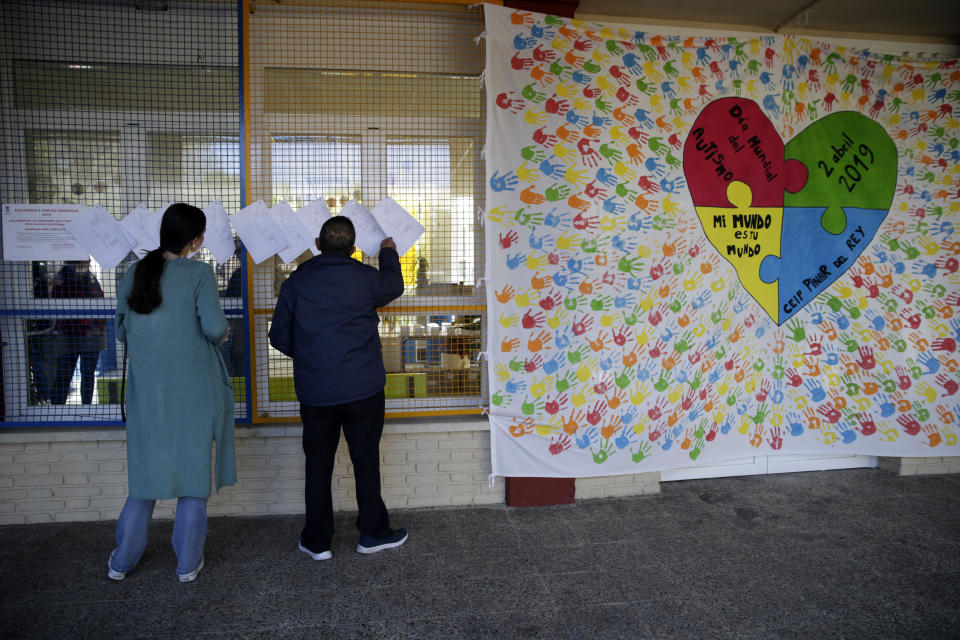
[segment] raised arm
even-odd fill
[[[379,274],[378,289],[376,295],[376,307],[382,307],[403,294],[404,285],[399,256],[394,241],[388,237],[381,244],[379,255]]]

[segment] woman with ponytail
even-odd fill
[[[216,442],[216,489],[235,483],[233,391],[218,345],[228,336],[228,324],[219,302],[217,284],[211,266],[188,258],[202,246],[206,217],[199,208],[176,202],[165,211],[160,228],[160,247],[150,252],[126,272],[118,288],[116,323],[116,338],[125,343],[129,354],[129,375],[126,389],[128,497],[117,524],[117,545],[108,562],[108,577],[120,581],[136,566],[144,550],[156,500],[178,498],[172,540],[177,559],[177,572],[180,582],[193,581],[204,564],[203,549],[206,533],[206,500],[211,492],[211,445]]]

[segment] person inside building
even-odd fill
[[[88,317],[84,318],[64,318],[56,321],[54,328],[56,351],[56,360],[51,402],[60,406],[67,402],[73,377],[79,360],[81,378],[80,391],[82,405],[92,404],[96,369],[100,353],[106,346],[105,318]],[[90,259],[79,261],[66,261],[53,281],[51,292],[51,298],[103,298],[104,294],[99,282],[90,270]]]

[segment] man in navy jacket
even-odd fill
[[[300,265],[281,287],[268,338],[275,349],[293,358],[295,387],[303,424],[303,446],[306,458],[305,502],[307,519],[299,540],[299,549],[318,561],[332,557],[331,540],[334,530],[331,489],[332,473],[342,426],[354,468],[358,509],[359,553],[372,553],[404,544],[407,536],[405,529],[390,530],[387,510],[381,497],[379,466],[379,441],[383,432],[386,376],[382,358],[377,310],[403,294],[404,284],[395,242],[389,237],[380,244],[379,270],[351,258],[356,234],[351,220],[337,215],[324,224],[316,243],[321,254]]]

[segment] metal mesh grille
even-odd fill
[[[230,215],[252,201],[289,202],[295,209],[321,198],[335,215],[352,198],[371,208],[385,195],[394,198],[425,226],[425,236],[401,259],[407,292],[381,314],[389,416],[477,412],[484,384],[478,355],[483,339],[483,298],[475,286],[483,271],[483,243],[475,212],[484,194],[481,154],[485,117],[480,75],[484,64],[481,8],[463,3],[325,2],[284,3],[87,1],[7,2],[0,5],[0,91],[1,203],[103,207],[119,220],[140,204],[155,212],[176,200],[203,206],[218,200]],[[113,334],[117,284],[135,258],[132,254],[114,270],[57,260],[2,262],[0,322],[3,345],[2,414],[6,426],[120,424],[119,394],[123,348]],[[286,265],[276,257],[254,266],[238,242],[236,255],[220,265],[204,250],[197,257],[213,264],[232,333],[222,352],[234,382],[237,420],[286,420],[297,415],[290,360],[270,348],[267,333],[279,285],[309,253]]]
[[[175,3],[11,2],[0,4],[2,108],[0,139],[4,166],[0,186],[3,204],[101,205],[119,220],[141,203],[155,212],[174,200],[203,206],[218,199],[229,212],[239,208],[241,197],[237,4],[233,2]],[[132,253],[115,269],[104,269],[94,261],[4,261],[2,267],[3,421],[6,425],[119,424],[123,346],[113,332],[117,284],[134,258]],[[242,253],[219,265],[204,251],[196,257],[210,262],[216,270],[224,306],[233,327],[232,340],[221,347],[235,381],[236,417],[242,420],[248,416],[245,392],[245,318],[241,293]]]
[[[482,235],[475,211],[484,199],[483,170],[480,155],[484,133],[484,104],[479,80],[484,62],[483,46],[474,41],[484,28],[480,7],[396,2],[303,2],[293,5],[255,4],[249,17],[248,78],[249,201],[261,200],[271,205],[286,199],[295,209],[313,200],[324,200],[334,215],[352,198],[372,209],[383,196],[391,196],[422,223],[427,232],[401,260],[406,289],[403,297],[381,311],[380,333],[388,377],[386,391],[389,416],[479,412],[483,299],[474,288],[483,271]],[[279,286],[299,263],[312,257],[309,252],[285,265],[277,256],[254,267],[251,280],[254,318],[255,419],[278,419],[298,415],[291,360],[271,348],[266,337]],[[359,253],[355,256],[373,265],[377,262]]]

